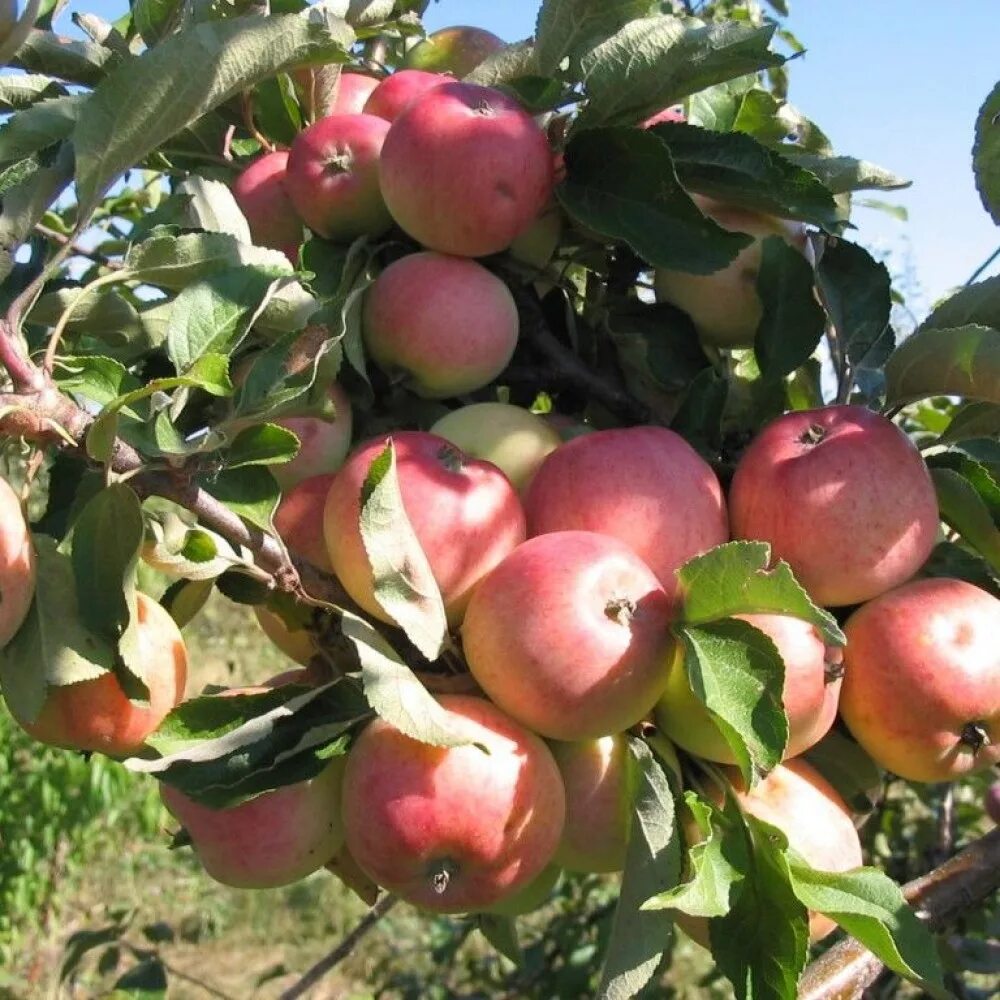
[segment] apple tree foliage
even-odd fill
[[[189,2],[135,0],[116,22],[81,16],[82,41],[52,31],[58,0],[41,0],[0,35],[4,63],[21,71],[0,76],[0,278],[5,340],[23,347],[0,402],[10,460],[31,468],[39,584],[28,622],[0,656],[3,696],[30,719],[48,690],[114,670],[133,697],[144,697],[143,665],[132,644],[136,593],[148,578],[139,555],[152,553],[176,577],[161,600],[181,626],[193,618],[214,588],[238,603],[266,604],[292,624],[313,628],[351,669],[317,689],[286,688],[228,700],[193,698],[174,710],[131,767],[217,807],[314,775],[376,713],[417,739],[447,747],[464,741],[424,684],[456,664],[440,599],[403,512],[391,449],[372,465],[360,526],[368,549],[386,554],[376,566],[378,600],[403,628],[390,631],[354,612],[332,579],[290,562],[271,525],[280,492],[269,468],[292,459],[300,443],[272,417],[324,413],[326,384],[336,375],[350,389],[360,438],[396,427],[428,427],[444,410],[371,371],[361,343],[359,301],[400,232],[343,246],[310,237],[295,268],[281,253],[257,246],[227,185],[267,141],[285,145],[315,116],[316,92],[334,87],[340,67],[370,60],[394,67],[422,28],[416,4],[379,0]],[[784,3],[711,2],[692,12],[668,0],[543,0],[534,36],[487,59],[470,78],[508,91],[544,120],[566,167],[555,193],[566,224],[553,260],[541,270],[501,253],[485,262],[515,291],[523,332],[511,369],[475,398],[502,398],[609,427],[648,422],[673,427],[710,460],[724,482],[753,432],[780,412],[851,400],[894,415],[928,457],[948,533],[922,572],[959,576],[1000,593],[1000,277],[971,283],[941,303],[905,338],[894,328],[889,271],[863,248],[849,217],[854,194],[906,186],[899,175],[840,151],[785,95],[799,42],[784,26]],[[651,739],[632,739],[635,828],[604,955],[592,959],[600,997],[630,998],[653,982],[672,940],[672,909],[709,919],[713,957],[741,999],[793,998],[808,957],[807,909],[830,915],[892,970],[936,996],[945,994],[935,945],[891,878],[874,866],[840,876],[811,871],[773,827],[681,788]],[[845,641],[836,617],[815,605],[764,543],[727,543],[684,566],[676,638],[686,646],[691,679],[750,782],[780,761],[788,734],[780,697],[784,666],[771,643],[733,615],[773,611],[809,619],[832,645]],[[649,294],[653,267],[707,274],[727,265],[747,242],[701,214],[692,193],[809,224],[816,268],[775,238],[766,242],[757,288],[764,309],[752,350],[701,350],[688,316]],[[976,125],[973,165],[984,208],[1000,222],[1000,90],[993,91]],[[811,759],[850,798],[864,789],[873,765],[837,733]],[[707,839],[688,852],[676,816],[682,793]],[[505,954],[518,954],[513,923],[496,917],[479,925]],[[309,364],[288,372],[289,347],[307,327],[316,343]],[[635,127],[656,111],[681,102],[688,121]],[[253,350],[256,360],[237,388],[233,368]],[[111,642],[112,657],[91,654],[93,634]],[[312,74],[309,95],[295,81],[300,70]]]

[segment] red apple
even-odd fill
[[[363,114],[336,114],[322,118],[299,133],[292,145],[288,158],[285,187],[299,216],[314,233],[332,240],[347,242],[363,235],[378,236],[390,227],[392,221],[381,193],[379,183],[379,157],[389,126],[385,119]]]
[[[533,223],[549,201],[553,185],[552,157],[545,134],[516,101],[497,90],[471,84],[449,83],[424,92],[394,121],[381,153],[380,172],[384,200],[396,222],[413,238],[439,252],[476,257],[501,251]]]
[[[363,112],[367,101],[383,80],[367,74],[349,71],[342,71],[339,78],[335,94],[326,113],[330,115],[341,114],[359,114]]]
[[[964,581],[944,578],[911,581],[872,600],[853,613],[846,623],[845,677],[841,699],[841,715],[854,737],[877,763],[911,781],[942,782],[1000,763],[1000,600]]]
[[[166,716],[183,698],[187,675],[187,652],[179,629],[165,609],[141,592],[137,596],[138,646],[149,692],[148,703],[132,702],[122,688],[114,672],[108,671],[96,678],[67,685],[50,687],[42,710],[34,721],[17,719],[28,733],[41,742],[74,750],[100,752],[117,758],[136,753]]]
[[[426,252],[404,256],[385,269],[365,295],[363,316],[364,341],[374,361],[387,372],[402,374],[415,393],[426,398],[445,398],[470,392],[489,383],[507,366],[518,341],[519,323],[516,305],[505,283],[481,265],[465,258]]]
[[[769,236],[779,236],[811,259],[806,229],[803,224],[692,195],[704,213],[727,231],[746,233],[756,238],[726,266],[711,274],[692,274],[684,271],[661,269],[655,273],[655,289],[658,301],[672,303],[689,314],[703,343],[722,348],[751,347],[764,312],[755,286],[761,263],[763,239]]]
[[[434,73],[416,69],[402,69],[381,81],[368,98],[363,109],[365,114],[376,115],[392,122],[420,95],[426,91],[451,81],[453,79],[441,73]]]
[[[421,432],[399,432],[391,436],[395,447],[397,476],[406,514],[440,588],[450,625],[460,624],[475,585],[524,539],[524,515],[516,493],[507,478],[492,464],[471,459],[441,437]],[[372,461],[383,451],[389,438],[383,437],[370,441],[356,450],[336,476],[328,494],[325,511],[325,532],[332,567],[349,594],[366,612],[383,621],[392,621],[374,598],[372,572],[359,529],[361,491]]]
[[[283,251],[293,265],[298,263],[299,246],[303,239],[303,226],[285,187],[286,168],[289,155],[287,151],[275,151],[263,155],[243,170],[233,183],[232,190],[235,199],[246,218],[255,244]]]
[[[838,647],[827,647],[814,626],[796,617],[769,614],[748,614],[738,616],[767,635],[774,643],[785,664],[785,676],[782,699],[789,726],[789,737],[784,759],[798,756],[817,743],[829,730],[836,716],[843,672],[841,664],[842,652]],[[656,723],[674,743],[698,757],[728,764],[736,763],[734,755],[706,709],[692,692],[687,679],[683,646],[679,644],[671,669],[666,690],[656,709]]]
[[[773,558],[786,560],[807,592],[821,605],[840,606],[863,602],[909,579],[924,562],[936,542],[939,520],[935,491],[926,466],[915,446],[891,421],[863,407],[847,405],[787,413],[768,424],[751,443],[736,468],[728,497],[733,538],[762,540],[771,543]]]
[[[650,711],[665,687],[672,640],[669,629],[670,601],[651,570],[626,545],[611,537],[581,530],[546,534],[521,544],[479,584],[472,596],[461,632],[471,672],[490,699],[520,722],[548,738],[571,741],[590,739],[624,731]]]
[[[535,476],[524,500],[529,536],[568,530],[597,531],[624,541],[652,569],[669,595],[675,595],[677,569],[692,557],[728,540],[728,525],[722,489],[712,469],[680,435],[661,427],[644,426],[593,432],[565,443],[544,461]]]
[[[440,697],[441,706],[462,722],[478,745],[441,748],[418,742],[379,718],[365,729],[349,752],[343,788],[343,811],[347,848],[360,867],[377,883],[415,905],[438,912],[461,912],[484,909],[521,890],[536,878],[550,862],[563,828],[565,807],[563,787],[557,767],[544,743],[483,699],[452,695]]]
[[[350,449],[352,432],[352,412],[349,398],[337,383],[331,383],[328,392],[334,407],[333,419],[306,416],[296,417],[276,417],[271,421],[293,432],[300,440],[300,450],[290,462],[268,466],[283,491],[291,491],[299,484],[336,471],[343,463]]]
[[[292,555],[299,557],[328,573],[333,572],[325,542],[323,523],[323,513],[327,494],[333,480],[333,473],[303,479],[283,496],[273,518],[274,528]]]
[[[437,421],[430,431],[448,440],[471,457],[491,462],[501,469],[519,492],[523,493],[543,460],[562,443],[559,434],[543,418],[522,407],[496,402],[486,402],[459,407]]]
[[[35,556],[31,538],[18,496],[5,479],[0,479],[0,647],[5,646],[19,630],[28,612],[34,596],[36,573]]]
[[[313,633],[305,629],[294,629],[289,627],[281,616],[258,604],[253,610],[261,629],[280,651],[291,659],[307,668],[318,651],[318,647]]]
[[[641,128],[646,129],[662,122],[669,122],[682,123],[686,122],[686,116],[682,105],[671,105],[652,115],[647,118],[640,123]]]
[[[506,44],[501,38],[482,28],[470,26],[453,26],[436,31],[408,51],[403,64],[407,67],[441,73],[449,73],[458,78],[466,76],[487,58],[505,48]]]
[[[564,871],[555,863],[548,865],[543,871],[524,887],[516,892],[485,908],[482,912],[499,916],[516,917],[535,911],[545,904],[551,897]]]

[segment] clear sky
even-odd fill
[[[857,210],[854,221],[860,227],[854,238],[874,248],[890,251],[893,271],[911,269],[927,305],[961,283],[1000,245],[1000,231],[982,208],[972,179],[971,150],[976,112],[1000,75],[997,47],[1000,0],[966,0],[946,6],[926,0],[791,0],[787,24],[808,50],[791,68],[790,100],[824,129],[838,152],[873,161],[913,180],[912,189],[873,196],[907,207],[910,221],[903,223],[874,209]],[[511,41],[532,35],[538,0],[433,0],[424,20],[430,29],[457,24],[478,24]],[[69,10],[90,10],[111,20],[124,10],[125,0],[72,0]],[[75,33],[66,10],[57,23],[57,29]],[[921,316],[923,305],[918,296],[910,305]],[[1000,273],[999,261],[987,273]]]

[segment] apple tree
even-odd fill
[[[478,27],[426,33],[413,0],[133,1],[115,22],[80,14],[81,41],[52,30],[60,3],[34,0],[2,26],[0,214],[0,425],[11,483],[0,480],[0,687],[9,712],[38,741],[112,757],[160,784],[164,801],[210,877],[247,889],[289,884],[324,867],[374,906],[365,928],[399,900],[432,914],[461,914],[507,958],[519,960],[517,918],[544,905],[562,881],[602,874],[613,888],[603,938],[580,991],[617,999],[656,989],[678,928],[706,947],[739,998],[855,997],[885,971],[946,997],[963,957],[941,961],[936,934],[981,908],[1000,880],[1000,833],[987,833],[982,804],[954,837],[955,792],[985,791],[1000,757],[1000,278],[968,283],[905,335],[894,327],[891,279],[850,221],[854,193],[902,188],[903,177],[833,148],[821,128],[787,100],[790,59],[800,48],[782,3],[615,0],[543,0],[533,37],[510,45]],[[254,608],[261,629],[299,668],[239,689],[190,690],[184,630],[213,592]],[[902,866],[883,823],[898,794],[921,797],[943,816],[938,855]],[[977,121],[973,163],[984,207],[1000,223],[1000,94],[993,92]],[[335,961],[338,950],[302,980],[300,993]]]

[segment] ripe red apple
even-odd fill
[[[632,819],[633,796],[628,745],[624,735],[617,734],[578,742],[551,742],[550,747],[563,779],[566,795],[566,819],[561,840],[554,861],[569,871],[599,873],[620,871],[624,868]]]
[[[640,123],[641,128],[646,129],[662,122],[669,122],[684,123],[687,119],[682,105],[671,105],[652,115],[647,118]]]
[[[303,226],[285,187],[286,168],[289,155],[287,151],[275,151],[261,156],[241,172],[231,186],[236,201],[246,218],[255,244],[281,250],[294,265],[298,262],[299,246],[303,239]]]
[[[768,424],[751,443],[736,468],[729,494],[730,520],[733,538],[762,540],[771,543],[773,558],[787,560],[799,581],[819,605],[840,606],[863,602],[909,579],[924,562],[936,542],[939,520],[936,496],[927,467],[913,443],[891,421],[863,407],[848,405],[787,413]]]
[[[549,900],[561,878],[563,871],[557,864],[551,863],[543,871],[524,887],[516,892],[485,908],[482,912],[500,916],[517,917],[537,910]]]
[[[444,398],[471,392],[489,383],[507,366],[518,342],[519,322],[516,304],[504,281],[473,260],[430,252],[407,255],[386,267],[366,293],[363,308],[363,339],[374,361],[387,372],[402,374],[415,393],[426,398]]]
[[[303,479],[283,495],[273,518],[274,528],[292,555],[303,559],[329,574],[333,572],[325,542],[323,526],[323,513],[327,494],[333,480],[333,472]]]
[[[379,169],[384,199],[394,219],[409,235],[427,247],[441,252],[476,257],[501,251],[533,223],[549,200],[553,185],[552,157],[545,134],[516,101],[497,90],[470,84],[448,83],[422,93],[393,123],[383,147]]]
[[[0,647],[5,646],[18,631],[28,612],[34,596],[36,573],[35,556],[31,538],[18,496],[5,479],[0,479]]]
[[[945,578],[913,580],[864,604],[846,622],[845,678],[841,697],[841,715],[854,737],[877,763],[911,781],[945,782],[1000,762],[1000,600],[964,581]]]
[[[322,417],[276,417],[273,422],[291,431],[300,439],[300,451],[291,461],[269,467],[272,474],[284,491],[290,491],[303,482],[321,477],[337,470],[343,463],[350,449],[352,432],[352,411],[349,399],[337,382],[329,385],[329,397],[335,408],[334,418],[329,420]]]
[[[655,275],[655,290],[658,301],[672,303],[689,314],[703,342],[721,348],[747,347],[752,345],[763,314],[763,307],[755,288],[761,264],[763,238],[778,235],[809,258],[807,231],[803,224],[760,213],[693,195],[694,199],[704,213],[727,231],[745,233],[755,237],[755,241],[742,250],[732,262],[714,273],[701,275],[675,270],[659,269]]]
[[[663,427],[644,426],[594,432],[567,442],[551,454],[538,469],[524,500],[529,536],[564,530],[596,531],[613,536],[630,546],[659,578],[660,583],[672,598],[676,589],[675,571],[690,558],[728,540],[726,508],[721,487],[712,469],[681,436]]]
[[[363,112],[366,102],[382,81],[378,78],[367,74],[349,71],[342,71],[339,78],[335,95],[327,112],[328,115],[341,114],[359,114]]]
[[[292,145],[288,158],[285,187],[299,216],[314,233],[332,240],[348,242],[362,235],[378,236],[389,228],[392,222],[379,187],[379,157],[389,125],[384,119],[364,114],[337,114],[322,118],[299,133]]]
[[[379,718],[368,726],[348,753],[343,792],[343,812],[347,847],[359,866],[377,883],[415,905],[437,912],[464,912],[484,909],[526,887],[549,864],[562,831],[565,808],[564,793],[558,769],[544,743],[482,698],[453,695],[439,697],[441,705],[466,726],[471,737],[489,752],[474,745],[445,748],[419,743]]]
[[[404,60],[405,67],[441,73],[449,73],[458,78],[466,76],[487,58],[506,47],[506,43],[496,35],[484,29],[471,26],[453,26],[436,31],[408,51]]]
[[[441,591],[450,625],[460,624],[474,587],[524,538],[524,515],[516,493],[507,478],[492,464],[473,460],[442,438],[422,432],[399,432],[391,436],[395,447],[397,477],[406,513]],[[359,447],[338,472],[328,494],[324,516],[326,539],[333,569],[352,598],[374,618],[391,621],[374,597],[372,572],[359,530],[360,494],[371,463],[384,449],[389,438],[381,437]]]
[[[479,584],[472,596],[462,630],[465,653],[473,676],[493,702],[532,730],[552,739],[576,741],[622,732],[648,713],[664,690],[671,647],[670,601],[651,570],[626,545],[611,537],[583,531],[562,531],[539,536],[520,545]]]
[[[58,687],[50,687],[42,710],[34,721],[18,720],[26,731],[37,740],[54,746],[83,751],[99,752],[115,757],[123,757],[137,752],[166,716],[183,698],[187,675],[187,651],[179,629],[165,609],[141,592],[137,597],[139,655],[144,666],[149,693],[148,704],[132,702],[122,688],[115,674],[109,671],[96,678]]]
[[[519,492],[523,492],[545,457],[561,444],[560,434],[541,417],[524,408],[499,402],[469,404],[452,411],[437,421],[430,431],[448,440],[471,457],[491,462],[501,469]]]
[[[827,646],[814,626],[800,619],[788,616],[767,614],[748,614],[737,616],[771,637],[785,664],[785,677],[782,698],[789,725],[789,737],[784,759],[798,756],[817,743],[828,732],[836,717],[843,670],[841,664],[842,654],[839,648]],[[736,763],[734,755],[706,709],[691,691],[684,663],[684,647],[678,644],[665,693],[656,706],[656,723],[674,743],[698,757],[728,764]]]
[[[420,95],[426,91],[453,80],[442,73],[427,72],[417,69],[402,69],[381,81],[368,98],[363,109],[365,114],[376,115],[392,122]]]

